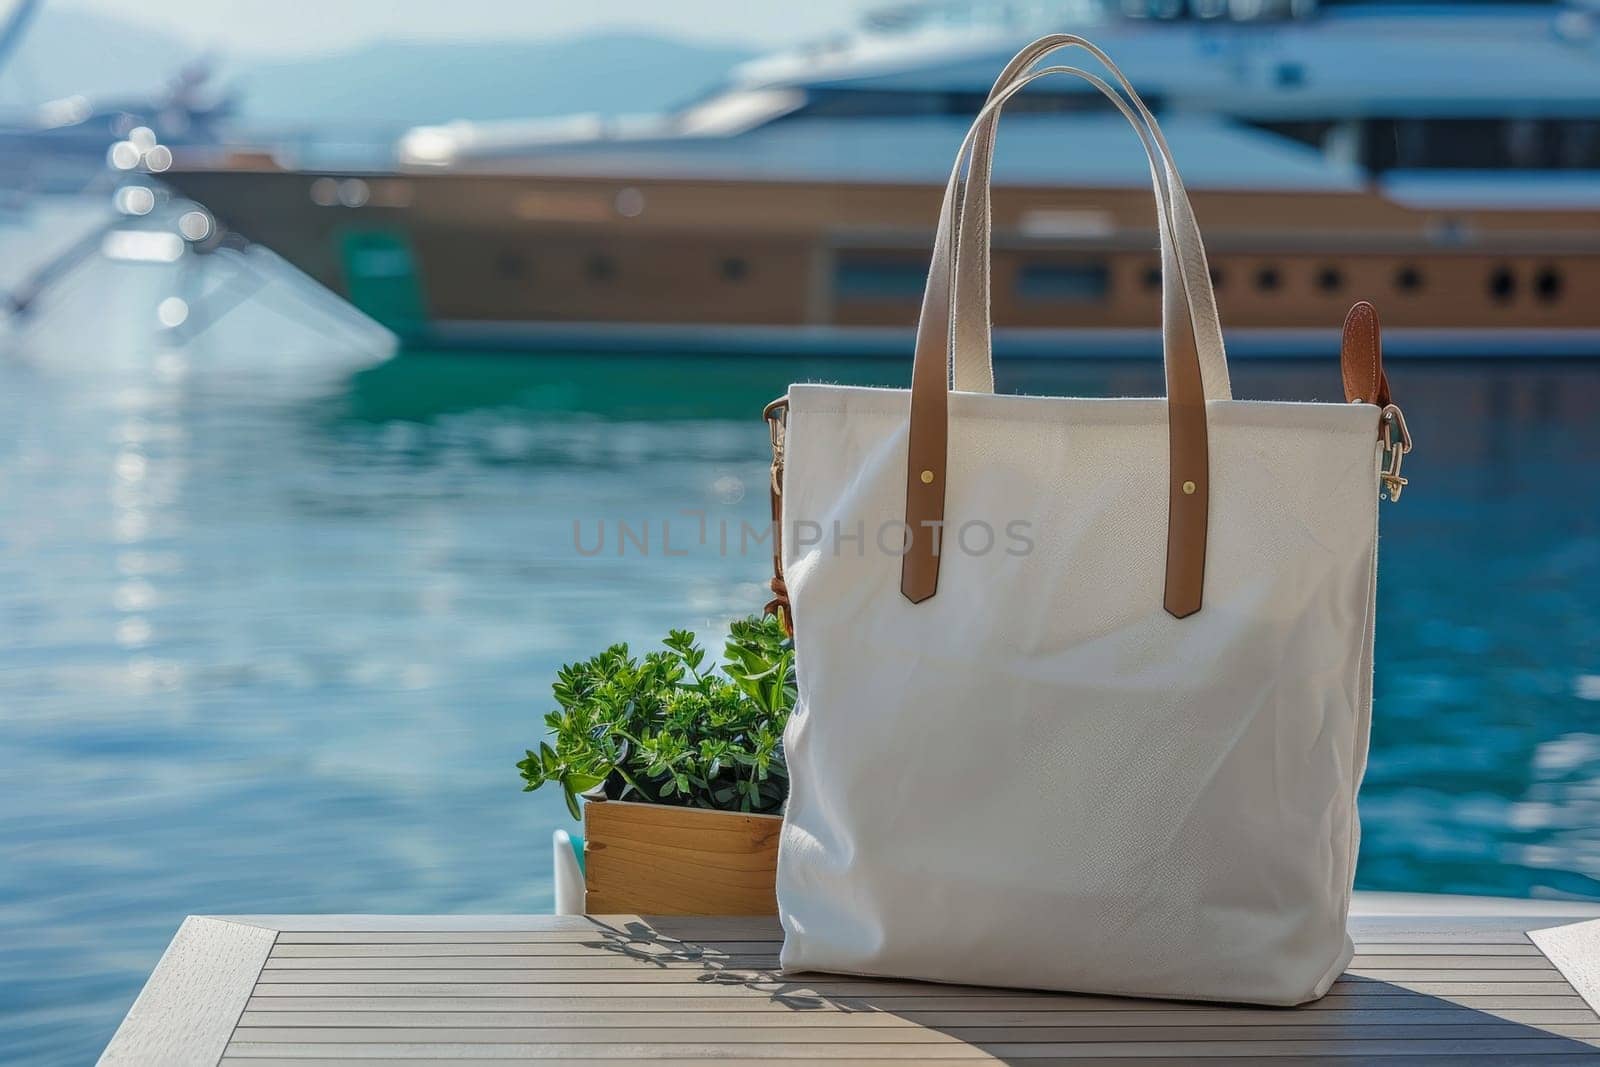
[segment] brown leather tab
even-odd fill
[[[1341,370],[1346,401],[1373,404],[1381,408],[1391,403],[1390,388],[1382,363],[1381,329],[1377,313],[1373,305],[1366,301],[1360,301],[1352,306],[1344,322],[1341,347]]]
[[[951,276],[935,256],[931,265],[918,320],[911,387],[906,470],[905,545],[902,563],[901,593],[909,600],[917,604],[936,595],[940,565],[940,542],[945,505],[948,429],[948,398],[951,382]],[[939,233],[946,239],[954,235],[952,227],[957,216],[952,196],[947,195],[938,220]]]
[[[1169,475],[1169,499],[1164,609],[1174,617],[1184,618],[1197,612],[1202,607],[1209,514],[1209,447],[1205,396],[1192,321],[1175,338],[1179,351],[1165,352],[1168,391]],[[1189,313],[1186,293],[1173,303],[1181,306],[1184,317]]]
[[[774,597],[764,605],[763,614],[778,616],[787,634],[792,638],[795,632],[792,611],[782,565],[782,518],[781,491],[778,487],[779,483],[774,479],[771,495],[772,525],[774,546],[773,565],[773,576],[769,584]]]
[[[949,280],[943,271],[931,271],[916,341],[909,420],[905,518],[905,552],[902,558],[901,593],[915,604],[931,598],[937,591],[947,472],[949,371],[948,354],[949,336],[941,320],[931,329],[928,306],[948,306]]]

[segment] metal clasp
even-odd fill
[[[789,401],[786,394],[764,407],[763,416],[768,424],[772,450],[771,480],[770,485],[773,543],[773,577],[770,584],[775,597],[765,605],[764,613],[778,616],[787,634],[792,638],[794,634],[794,623],[782,566],[783,549],[782,532],[782,495],[786,423]]]
[[[1409,481],[1400,474],[1403,459],[1412,449],[1412,440],[1403,413],[1399,407],[1391,403],[1382,408],[1379,435],[1384,451],[1384,470],[1379,474],[1384,487],[1382,495],[1391,502],[1397,501]]]
[[[768,425],[773,457],[771,469],[772,491],[781,495],[788,396],[784,395],[769,403],[763,410],[763,417]]]

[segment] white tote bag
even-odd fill
[[[1233,400],[1205,258],[1188,200],[1154,118],[1105,55],[1075,36],[1041,39],[1008,66],[965,142],[945,194],[910,390],[794,385],[782,438],[782,568],[796,633],[799,699],[784,739],[792,784],[777,866],[784,968],[950,982],[1287,1005],[1322,996],[1352,956],[1345,926],[1358,839],[1355,796],[1365,763],[1370,713],[1378,482],[1396,412],[1381,395],[1375,318],[1352,314],[1345,357],[1369,360],[1370,394],[1340,405]],[[1117,101],[1150,153],[1162,238],[1167,399],[1064,399],[993,394],[987,315],[988,174],[997,109],[1026,83],[1049,72],[1083,78]],[[1129,97],[1076,67],[1029,71],[1044,54],[1072,45],[1098,55]],[[956,193],[967,150],[973,149],[962,216]]]

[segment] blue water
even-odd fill
[[[0,1059],[25,1064],[83,1064],[102,1047],[186,913],[539,911],[550,908],[549,834],[568,820],[556,795],[523,795],[512,764],[539,737],[552,670],[617,638],[645,644],[671,626],[710,628],[763,602],[767,557],[720,555],[717,524],[763,521],[767,457],[759,406],[795,378],[902,384],[909,368],[894,362],[479,357],[416,353],[309,396],[178,375],[40,373],[0,362]],[[1375,724],[1358,883],[1365,888],[1600,897],[1600,364],[1401,364],[1393,376],[1418,441],[1403,501],[1384,506]],[[1155,365],[1003,366],[1002,388],[1061,394],[1156,394]],[[1336,367],[1242,364],[1234,370],[1239,396],[1337,399]],[[575,519],[589,542],[601,521],[650,527],[650,554],[583,556],[573,548]],[[665,556],[658,537],[664,519],[686,556]],[[711,547],[693,545],[699,520],[682,512],[705,512]]]

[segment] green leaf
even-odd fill
[[[606,780],[607,774],[569,772],[561,778],[562,784],[569,792],[580,795],[586,793],[600,785]]]

